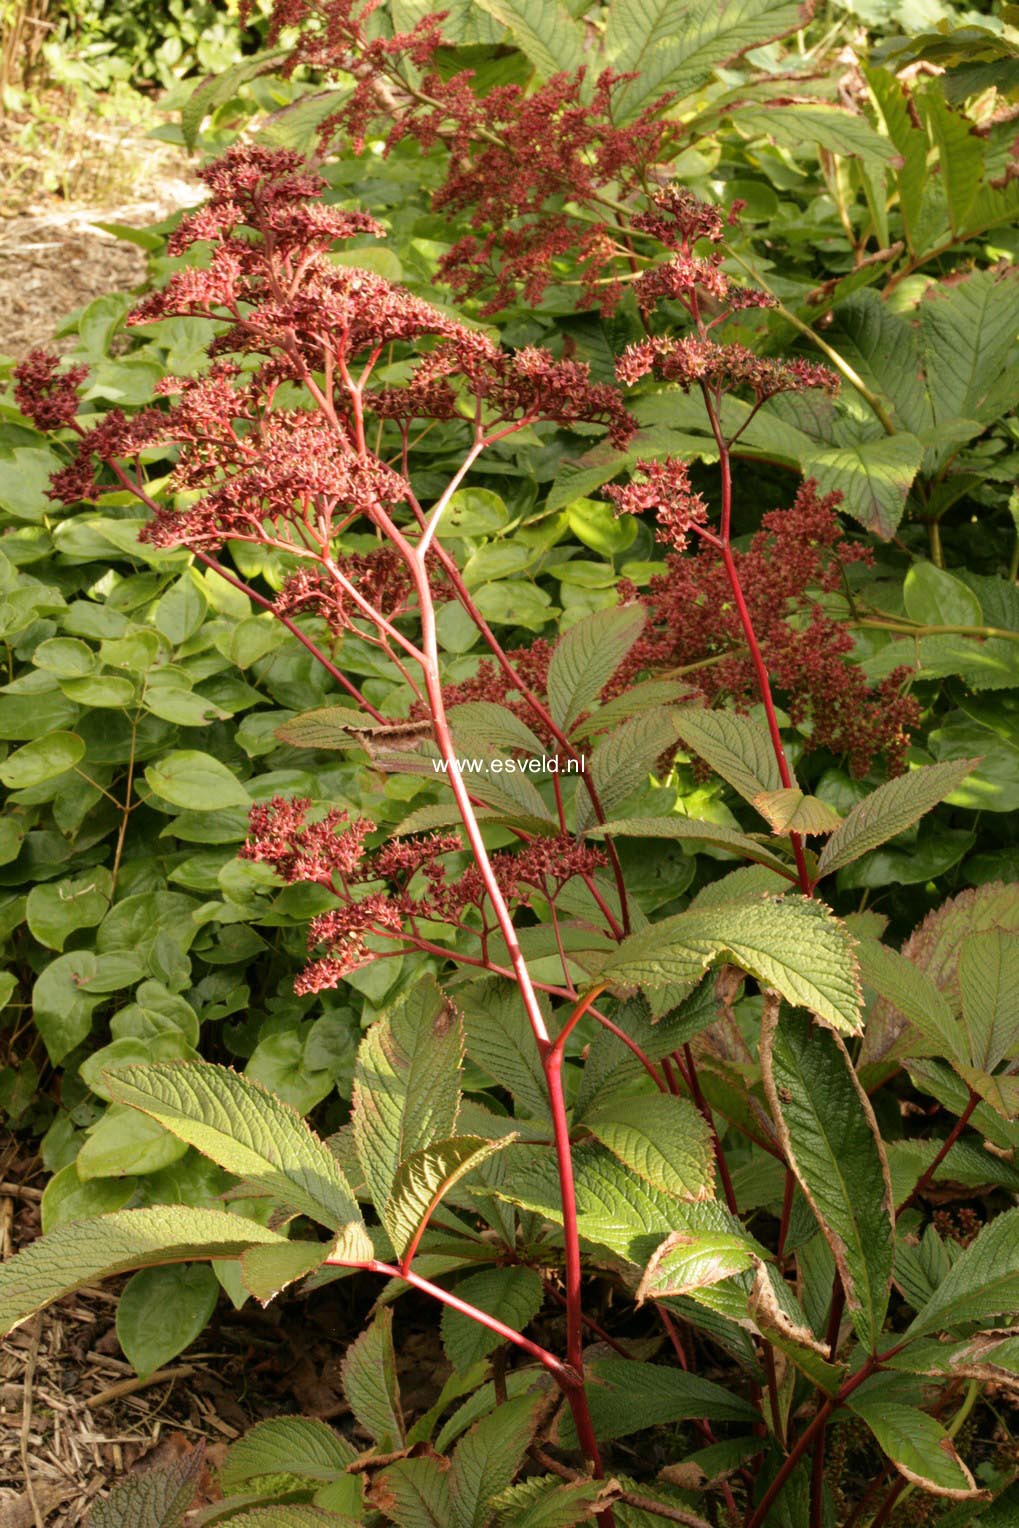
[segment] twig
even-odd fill
[[[31,1473],[28,1446],[32,1417],[32,1401],[33,1385],[41,1338],[42,1320],[41,1315],[35,1318],[25,1370],[23,1390],[22,1418],[19,1441],[26,1494],[33,1513],[35,1528],[45,1528],[45,1519],[38,1502]]]
[[[102,1391],[88,1401],[88,1409],[93,1410],[155,1385],[192,1377],[196,1371],[194,1365],[187,1364],[157,1371],[147,1376],[138,1376],[118,1382]]]

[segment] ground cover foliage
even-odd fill
[[[74,1286],[133,1270],[117,1315],[125,1355],[149,1373],[197,1337],[218,1299],[336,1298],[335,1278],[358,1278],[366,1324],[344,1365],[354,1438],[299,1417],[262,1424],[229,1452],[214,1518],[237,1523],[760,1524],[1008,1523],[1015,1510],[1017,923],[1017,551],[1014,406],[1019,389],[1014,80],[1017,35],[1008,16],[926,14],[906,39],[877,10],[851,61],[799,6],[533,5],[517,0],[454,7],[438,29],[421,5],[279,7],[264,48],[199,86],[182,110],[180,136],[214,156],[208,204],[181,227],[145,231],[153,293],[105,297],[63,325],[64,359],[29,357],[4,402],[0,482],[7,682],[0,693],[5,1040],[1,1101],[13,1127],[41,1137],[44,1237],[0,1272],[5,1328]],[[403,1415],[393,1365],[406,1288],[432,1296],[451,1374],[428,1413]],[[93,1521],[180,1523],[194,1493],[188,1472],[121,1486]],[[518,767],[554,756],[561,775]]]

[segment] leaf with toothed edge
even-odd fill
[[[845,866],[902,832],[954,791],[979,762],[975,759],[960,759],[926,766],[897,777],[878,787],[855,806],[836,829],[820,854],[817,870],[819,878]]]
[[[347,1350],[341,1366],[344,1394],[356,1418],[372,1437],[380,1450],[389,1451],[402,1447],[405,1439],[405,1426],[401,1407],[392,1334],[393,1316],[390,1307],[383,1307]]]
[[[391,1196],[381,1210],[382,1217],[397,1255],[403,1255],[433,1210],[452,1187],[490,1157],[517,1138],[514,1133],[495,1140],[466,1136],[438,1142],[413,1153],[401,1162],[393,1182]]]
[[[987,1498],[987,1494],[976,1487],[972,1474],[959,1457],[951,1437],[939,1421],[918,1408],[893,1401],[880,1394],[870,1394],[864,1386],[847,1403],[850,1410],[867,1424],[881,1448],[904,1478],[933,1495],[958,1501]]]

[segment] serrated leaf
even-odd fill
[[[741,102],[733,117],[736,127],[746,136],[766,135],[785,147],[800,149],[807,143],[814,143],[834,154],[860,157],[879,168],[894,157],[894,147],[876,132],[866,118],[839,107],[819,103],[770,105]]]
[[[874,290],[865,290],[853,294],[837,305],[832,316],[832,325],[826,332],[843,357],[851,364],[865,383],[883,397],[897,426],[923,439],[933,428],[933,412],[923,379],[918,340],[914,326],[898,313],[893,312]]]
[[[360,1520],[312,1505],[277,1503],[270,1506],[245,1510],[229,1518],[231,1528],[358,1528]]]
[[[962,1001],[962,1020],[969,1042],[969,1059],[975,1067],[991,1073],[1006,1057],[1013,1060],[1019,1047],[1019,938],[994,930],[972,935],[962,947],[959,960],[958,977]]]
[[[547,1119],[549,1111],[547,1084],[532,1033],[516,992],[503,983],[493,988],[491,983],[464,989],[458,996],[462,1008],[468,1056],[491,1077],[493,1083],[505,1088],[512,1094],[517,1112],[538,1119]]]
[[[731,1390],[678,1368],[620,1358],[600,1358],[588,1365],[588,1398],[596,1434],[600,1441],[610,1441],[655,1426],[697,1418],[750,1424],[759,1418],[755,1409]],[[563,1416],[559,1424],[560,1440],[565,1447],[577,1446],[571,1417]]]
[[[496,1513],[494,1521],[497,1528],[573,1528],[612,1504],[619,1492],[613,1481],[578,1480],[565,1483],[553,1474],[520,1481],[500,1494],[492,1504]]]
[[[110,1097],[141,1111],[223,1167],[333,1231],[350,1222],[359,1223],[362,1218],[347,1181],[325,1143],[313,1133],[298,1112],[250,1078],[207,1062],[170,1062],[129,1068],[105,1074]]]
[[[707,1125],[699,1111],[689,1100],[663,1095],[648,1095],[619,1100],[606,1110],[590,1115],[585,1122],[595,1137],[637,1175],[653,1187],[681,1199],[693,1201],[712,1198],[714,1182],[714,1151]]]
[[[244,1288],[263,1306],[267,1305],[285,1288],[319,1268],[330,1254],[330,1244],[299,1240],[289,1240],[275,1246],[250,1248],[241,1256],[240,1264],[241,1278]],[[374,1248],[365,1235],[365,1260],[374,1257]]]
[[[673,813],[666,817],[627,818],[589,827],[585,830],[587,838],[629,837],[678,840],[704,844],[723,849],[775,870],[791,881],[796,881],[795,871],[762,843],[750,836],[728,826]]]
[[[831,834],[843,820],[833,808],[815,796],[805,794],[797,788],[784,788],[775,791],[764,793],[754,798],[753,805],[765,818],[777,834],[784,836],[795,834],[806,836]]]
[[[869,1101],[859,1083],[843,1042],[836,1035],[819,1030],[798,1014],[779,1017],[777,1011],[763,1024],[760,1054],[766,1095],[789,1163],[833,1253],[846,1291],[846,1300],[857,1334],[869,1352],[876,1352],[887,1308],[894,1250],[891,1187],[878,1127]]]
[[[785,35],[806,23],[810,12],[809,5],[770,0],[703,0],[691,6],[687,0],[613,0],[605,33],[605,51],[615,71],[637,75],[623,86],[614,105],[614,119],[624,122],[658,101],[665,92],[676,91],[682,95],[700,87],[721,66],[735,62],[747,51]]]
[[[956,1500],[967,1500],[985,1495],[976,1486],[972,1475],[957,1454],[951,1437],[936,1419],[915,1407],[901,1404],[879,1394],[869,1395],[864,1388],[848,1400],[849,1409],[867,1423],[879,1445],[905,1479],[938,1496]]]
[[[744,1239],[732,1233],[719,1232],[693,1233],[685,1231],[672,1232],[655,1251],[648,1263],[636,1292],[637,1305],[647,1300],[688,1295],[735,1275],[749,1271],[755,1262]]]
[[[925,766],[886,782],[868,795],[853,808],[827,842],[818,860],[817,875],[818,880],[852,862],[882,843],[902,832],[954,791],[980,761],[973,759],[961,759]]]
[[[381,1307],[369,1325],[347,1350],[342,1363],[341,1372],[344,1394],[356,1418],[367,1430],[380,1450],[384,1452],[400,1448],[405,1440],[405,1429],[400,1400],[392,1333],[393,1315],[391,1308]]]
[[[418,982],[410,993],[371,1027],[360,1044],[355,1069],[352,1112],[353,1133],[359,1160],[374,1204],[385,1221],[399,1168],[406,1159],[437,1141],[453,1137],[460,1100],[460,1069],[462,1057],[462,1028],[458,1011],[430,977]]]
[[[927,91],[917,96],[929,133],[937,147],[942,184],[944,188],[952,231],[958,237],[963,229],[984,175],[985,142],[974,132],[974,124],[961,112],[953,111],[937,91]]]
[[[916,965],[874,939],[864,938],[859,941],[856,951],[862,980],[907,1019],[923,1037],[924,1045],[919,1047],[914,1042],[900,1041],[895,1050],[905,1049],[908,1055],[930,1054],[958,1061],[967,1060],[958,1024],[947,1001],[930,978]]]
[[[488,1268],[457,1283],[455,1289],[459,1298],[494,1316],[521,1333],[539,1312],[543,1301],[543,1288],[540,1276],[534,1269],[523,1266]],[[503,1342],[499,1335],[452,1308],[444,1305],[441,1320],[441,1337],[447,1357],[459,1373],[466,1373]]]
[[[281,1242],[279,1234],[250,1220],[222,1211],[166,1203],[157,1207],[120,1211],[109,1215],[60,1225],[0,1266],[0,1332],[5,1333],[54,1300],[85,1285],[137,1269],[167,1263],[216,1258],[236,1258],[251,1244]]]
[[[1016,353],[1016,334],[1019,329],[1019,283],[1012,272],[1000,276],[994,271],[978,271],[949,286],[934,282],[918,308],[927,380],[938,425],[960,418],[984,420],[990,411],[990,394]]]
[[[203,80],[193,91],[181,110],[180,123],[185,144],[190,152],[194,151],[198,135],[205,118],[235,95],[239,87],[263,73],[270,72],[279,60],[289,55],[289,49],[277,48],[241,60],[226,69]]]
[[[748,717],[736,713],[683,707],[672,712],[678,734],[685,746],[693,750],[740,794],[752,803],[756,796],[782,789],[782,782],[770,737],[765,729]]]
[[[219,1474],[220,1484],[225,1494],[230,1495],[238,1492],[262,1475],[290,1474],[317,1481],[332,1481],[358,1456],[352,1445],[323,1421],[303,1416],[283,1416],[256,1423],[228,1450]]]
[[[493,1141],[474,1136],[464,1136],[437,1142],[412,1153],[401,1162],[394,1179],[390,1196],[380,1212],[395,1251],[402,1256],[441,1199],[459,1181],[517,1137],[509,1135]]]
[[[506,1402],[474,1425],[458,1444],[454,1453],[449,1478],[454,1528],[481,1528],[486,1520],[490,1502],[511,1484],[533,1435],[542,1402],[540,1397],[526,1396]]]
[[[721,960],[731,963],[777,991],[792,1005],[805,1007],[833,1027],[852,1034],[860,1028],[860,996],[857,967],[849,932],[824,904],[815,899],[790,895],[723,903],[709,908],[694,907],[624,940],[598,975],[613,984],[652,987],[670,983],[693,987],[708,967]]]
[[[528,725],[506,706],[487,701],[469,701],[448,708],[447,718],[459,753],[463,757],[475,751],[509,748],[519,749],[532,756],[542,756],[545,751],[541,742]]]
[[[107,1497],[93,1506],[88,1518],[88,1528],[182,1528],[185,1516],[196,1495],[202,1466],[204,1450],[201,1444],[168,1468],[153,1468],[118,1482]]]
[[[603,689],[636,642],[646,622],[646,612],[640,604],[635,603],[597,612],[579,621],[564,634],[556,645],[548,668],[547,687],[550,713],[557,726],[568,732],[581,715],[591,709]]]
[[[891,539],[902,517],[910,489],[923,461],[924,445],[915,435],[904,432],[891,436],[880,436],[872,439],[824,447],[811,453],[803,462],[803,470],[816,478],[821,491],[842,493],[842,507],[868,529],[885,540]]]
[[[974,1240],[959,1255],[908,1330],[908,1337],[920,1337],[971,1322],[984,1322],[993,1317],[1013,1314],[1019,1307],[1019,1210],[1012,1209],[1002,1213],[983,1227]]]
[[[581,28],[559,0],[474,0],[478,7],[510,29],[514,40],[541,76],[546,79],[560,72],[574,73],[583,63],[583,34]]]
[[[434,1457],[399,1459],[379,1476],[372,1490],[372,1501],[401,1528],[447,1528],[453,1518],[448,1473]]]
[[[364,715],[355,707],[337,705],[315,708],[290,717],[273,731],[280,741],[302,748],[342,751],[361,746],[354,730],[365,723]]]
[[[587,770],[606,813],[617,807],[646,781],[657,759],[672,749],[676,741],[677,733],[669,711],[640,713],[624,722],[612,732],[599,739],[587,762]],[[582,831],[593,815],[593,805],[589,792],[577,790],[577,832]]]

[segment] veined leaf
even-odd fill
[[[639,637],[646,621],[646,612],[639,602],[597,612],[579,621],[565,633],[556,645],[549,665],[547,687],[550,713],[557,726],[568,732],[580,716],[591,709],[603,689]]]
[[[520,749],[533,756],[542,756],[545,751],[543,745],[528,725],[506,706],[487,701],[471,701],[452,706],[448,712],[448,719],[458,751],[465,757],[469,752],[503,748]]]
[[[700,843],[723,849],[775,870],[791,881],[796,881],[795,871],[760,841],[728,826],[673,813],[665,817],[627,818],[589,827],[585,830],[587,838],[628,837],[670,839]]]
[[[766,730],[748,717],[736,713],[684,707],[672,711],[676,729],[685,746],[693,750],[740,794],[752,803],[756,796],[782,789],[782,783],[771,740]]]
[[[220,1484],[227,1495],[235,1494],[261,1475],[294,1474],[310,1480],[329,1481],[342,1474],[357,1455],[352,1445],[323,1421],[304,1416],[281,1416],[254,1424],[228,1451],[219,1473]]]
[[[560,0],[474,0],[478,7],[510,29],[514,40],[542,77],[547,78],[561,72],[574,73],[583,62],[583,32]]]
[[[138,1269],[167,1263],[239,1257],[246,1248],[257,1243],[278,1244],[285,1238],[251,1220],[222,1211],[167,1203],[156,1207],[121,1211],[92,1219],[65,1223],[23,1249],[0,1267],[0,1332],[5,1333],[63,1295],[100,1280]]]
[[[795,149],[812,142],[838,155],[857,155],[876,166],[886,164],[895,156],[892,145],[878,134],[865,118],[839,107],[815,103],[808,104],[756,105],[741,102],[733,119],[740,132],[749,137],[766,135],[782,146]]]
[[[481,1528],[487,1519],[490,1502],[511,1484],[533,1435],[542,1403],[541,1398],[532,1395],[509,1400],[475,1424],[456,1446],[449,1476],[454,1528]]]
[[[448,1528],[452,1515],[448,1473],[434,1457],[399,1459],[381,1474],[373,1490],[372,1498],[400,1528]]]
[[[847,1305],[859,1338],[873,1354],[877,1349],[887,1307],[894,1251],[891,1191],[888,1169],[872,1107],[857,1078],[843,1043],[836,1035],[819,1030],[798,1014],[778,1018],[777,1010],[762,1026],[761,1061],[766,1095],[789,1162],[831,1248],[846,1291]]]
[[[599,739],[590,756],[587,767],[604,809],[609,812],[620,804],[646,781],[656,760],[675,744],[677,734],[669,710],[642,713],[630,718],[613,731]],[[582,831],[593,815],[592,800],[586,791],[577,790],[577,831]]]
[[[381,1209],[382,1218],[396,1252],[401,1256],[447,1191],[492,1155],[517,1139],[514,1134],[493,1141],[474,1136],[465,1136],[437,1142],[412,1153],[401,1162],[394,1179],[390,1196]]]
[[[538,1119],[547,1119],[549,1111],[547,1085],[533,1036],[516,990],[503,982],[495,987],[490,982],[465,988],[458,996],[462,1006],[468,1056],[498,1084],[512,1093],[517,1112]]]
[[[826,331],[841,354],[873,390],[883,396],[898,427],[922,439],[932,431],[934,422],[932,407],[924,384],[917,337],[914,327],[902,316],[891,311],[875,290],[865,290],[854,293],[835,307],[831,329]]]
[[[919,305],[921,338],[929,389],[938,425],[959,418],[985,420],[989,396],[1016,352],[1016,334],[1019,327],[1019,282],[1011,272],[1000,276],[994,271],[977,271],[950,287],[935,283]]]
[[[265,1307],[285,1288],[321,1267],[331,1252],[330,1243],[302,1240],[287,1240],[278,1245],[248,1248],[241,1256],[241,1279],[245,1289]],[[362,1256],[367,1260],[374,1256],[374,1248],[365,1232]]]
[[[399,1449],[405,1441],[405,1427],[401,1408],[392,1335],[393,1313],[386,1305],[378,1310],[372,1322],[348,1348],[341,1367],[344,1394],[356,1418],[367,1430],[381,1451]]]
[[[361,1222],[361,1215],[347,1182],[324,1142],[312,1132],[300,1115],[259,1083],[211,1063],[181,1061],[129,1067],[105,1075],[111,1098],[145,1113],[224,1168],[334,1231],[346,1224]]]
[[[953,111],[937,91],[928,91],[920,94],[918,98],[928,131],[937,148],[942,182],[945,192],[952,231],[957,238],[964,228],[984,174],[985,144],[973,130],[974,125],[962,111]]]
[[[642,1183],[603,1147],[582,1146],[574,1148],[574,1171],[579,1233],[583,1239],[623,1256],[642,1267],[656,1246],[678,1224],[685,1224],[689,1208],[661,1192]],[[496,1190],[499,1197],[540,1214],[556,1224],[562,1224],[562,1207],[555,1163],[548,1152],[539,1157],[519,1160],[505,1159],[512,1167],[505,1182]],[[523,1148],[514,1149],[513,1159]]]
[[[685,1231],[675,1231],[662,1242],[649,1261],[636,1293],[638,1305],[649,1299],[684,1296],[738,1274],[749,1271],[755,1262],[744,1239],[733,1233],[711,1231],[698,1234]]]
[[[327,750],[346,750],[359,746],[355,729],[363,725],[366,719],[359,709],[353,706],[334,705],[312,709],[290,717],[275,730],[275,737],[296,747]]]
[[[924,1045],[899,1041],[894,1048],[897,1053],[906,1048],[911,1055],[924,1053],[962,1062],[967,1060],[959,1026],[948,1003],[930,978],[916,965],[874,939],[866,938],[859,941],[856,949],[862,980],[907,1019],[923,1038]]]
[[[908,1330],[908,1337],[920,1337],[968,1323],[1014,1313],[1019,1307],[1019,1210],[1012,1209],[999,1215],[985,1226],[970,1245],[962,1252]]]
[[[843,495],[843,507],[862,524],[884,540],[891,539],[902,517],[910,489],[923,460],[924,446],[916,436],[903,432],[893,436],[880,435],[872,439],[824,447],[811,453],[803,462],[803,469],[816,477],[820,488],[825,493],[837,491]]]
[[[203,1459],[203,1446],[199,1445],[170,1467],[149,1469],[119,1482],[105,1499],[96,1503],[88,1516],[88,1528],[182,1528],[185,1515],[193,1503],[198,1487]]]
[[[713,1198],[714,1170],[714,1152],[708,1128],[697,1108],[688,1100],[659,1094],[620,1099],[606,1109],[588,1117],[585,1123],[599,1141],[642,1179],[653,1187],[681,1199],[694,1201]]]
[[[636,77],[621,88],[614,113],[619,121],[629,120],[668,92],[690,93],[709,79],[715,70],[740,58],[747,51],[785,35],[806,23],[810,6],[786,0],[698,0],[692,6],[685,0],[613,0],[605,33],[605,49],[613,68],[621,73],[634,73]]]
[[[848,1402],[849,1409],[866,1422],[882,1450],[906,1479],[935,1495],[955,1500],[973,1499],[984,1495],[976,1486],[972,1475],[957,1454],[951,1437],[935,1418],[916,1408],[887,1399],[879,1393],[869,1396],[864,1386]]]
[[[508,1266],[482,1270],[457,1283],[456,1294],[470,1304],[498,1318],[521,1333],[539,1312],[543,1301],[543,1289],[540,1276],[534,1269],[524,1266]],[[456,1371],[463,1374],[503,1342],[497,1334],[449,1306],[444,1306],[441,1319],[441,1337],[446,1354]]]
[[[677,1368],[620,1358],[602,1358],[590,1363],[588,1397],[596,1433],[600,1440],[609,1441],[658,1425],[697,1418],[745,1423],[758,1420],[755,1409],[727,1388]],[[576,1439],[571,1420],[564,1416],[559,1423],[560,1439],[565,1447],[575,1447]]]
[[[352,1124],[359,1160],[376,1209],[385,1217],[401,1162],[435,1141],[453,1136],[460,1099],[461,1025],[457,1011],[430,977],[418,983],[400,1003],[376,1022],[361,1041],[355,1066]]]
[[[791,1005],[806,1007],[833,1027],[852,1034],[860,1027],[860,997],[857,968],[848,931],[819,900],[791,895],[725,903],[707,908],[691,908],[622,941],[615,956],[601,969],[600,977],[619,985],[654,986],[669,983],[693,986],[709,966],[723,958],[779,992]]]
[[[784,836],[795,834],[806,836],[831,834],[843,820],[827,803],[814,796],[806,795],[797,788],[784,788],[762,794],[754,798],[753,804],[766,819],[777,834]]]
[[[993,930],[971,936],[963,945],[959,960],[958,977],[962,1000],[962,1021],[968,1037],[970,1053],[968,1059],[978,1068],[991,1073],[1005,1057],[1014,1058],[1019,1047],[1019,938]]]
[[[314,1505],[275,1502],[271,1506],[251,1508],[230,1517],[231,1528],[358,1528],[358,1520]]]
[[[613,1481],[580,1480],[565,1482],[552,1474],[521,1481],[500,1494],[492,1504],[496,1512],[495,1523],[498,1528],[574,1528],[614,1502],[619,1492]]]
[[[878,787],[853,808],[827,842],[818,860],[818,879],[852,862],[882,843],[902,832],[951,793],[978,764],[977,759],[961,759],[925,766],[893,779]]]

